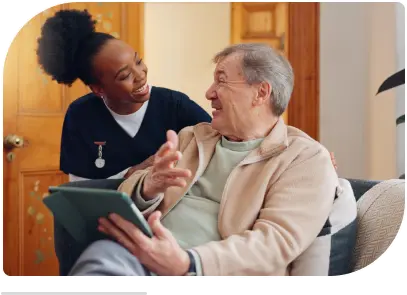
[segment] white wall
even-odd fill
[[[400,3],[396,3],[396,68],[396,72],[405,68],[405,11],[404,6]],[[405,173],[405,123],[397,126],[397,136],[397,175],[401,175]],[[401,85],[395,89],[396,99],[396,118],[401,115],[405,114],[405,85]]]
[[[230,3],[145,3],[145,58],[149,71],[149,80],[153,85],[166,87],[184,92],[206,109],[210,113],[210,104],[205,98],[205,93],[213,80],[213,65],[211,61],[214,54],[229,44],[230,40]]]
[[[339,166],[339,174],[349,177],[366,177],[367,149],[367,137],[365,133],[365,125],[367,121],[366,99],[368,95],[367,86],[369,74],[368,41],[369,30],[368,23],[368,14],[364,3],[320,3],[320,140],[329,150],[334,152]]]
[[[396,170],[396,140],[395,111],[395,91],[389,91],[376,96],[377,91],[381,83],[396,70],[395,61],[395,3],[321,3],[320,68],[320,126],[321,142],[335,153],[338,162],[340,175],[344,177],[382,179],[398,177]]]

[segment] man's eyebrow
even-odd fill
[[[226,76],[227,78],[227,74],[224,70],[220,69],[222,70],[217,70],[215,71],[215,75],[218,75],[216,76],[221,75],[222,75],[222,74]]]

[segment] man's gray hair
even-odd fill
[[[215,55],[213,61],[217,63],[224,58],[235,53],[242,53],[242,71],[248,84],[267,82],[272,86],[271,98],[271,104],[273,113],[277,116],[281,116],[287,108],[293,90],[294,82],[294,74],[291,65],[285,57],[270,47],[269,45],[260,43],[245,43],[239,44],[231,45]]]

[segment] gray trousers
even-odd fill
[[[108,240],[101,240],[93,243],[84,251],[74,265],[69,274],[71,276],[149,276],[150,272],[139,262],[139,260],[126,249],[115,242]]]

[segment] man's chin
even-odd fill
[[[217,117],[213,118],[211,122],[211,126],[213,129],[218,131],[219,133],[221,129],[221,126],[219,118],[215,118]]]

